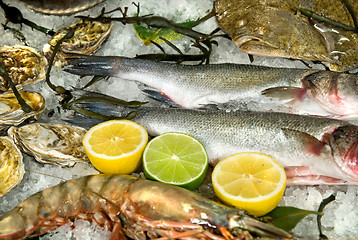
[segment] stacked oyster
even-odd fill
[[[22,46],[4,46],[0,48],[0,58],[7,72],[18,90],[22,89],[26,85],[34,83],[43,80],[45,76],[45,67],[47,63],[46,59],[42,56],[33,48]],[[45,102],[43,97],[39,94],[25,91],[19,93],[32,110],[28,113],[23,111],[15,96],[15,94],[11,92],[10,85],[4,77],[0,76],[0,91],[3,95],[0,95],[0,131],[4,131],[11,126],[22,124],[27,119],[32,118],[37,119],[40,113],[44,111],[45,107]],[[0,137],[0,197],[6,194],[19,184],[22,180],[25,172],[24,168],[23,157],[20,151],[11,138],[7,137]]]
[[[24,174],[24,167],[23,158],[20,149],[32,156],[41,163],[51,163],[61,166],[72,167],[78,162],[89,162],[81,142],[86,130],[80,127],[46,123],[36,123],[20,126],[19,125],[30,119],[37,120],[41,112],[45,111],[45,100],[39,93],[24,91],[20,92],[21,97],[31,108],[31,112],[24,112],[12,90],[6,77],[0,75],[0,132],[4,132],[7,128],[9,137],[0,137],[0,196],[5,195],[22,181]],[[6,71],[17,89],[21,90],[24,86],[38,82],[44,79],[46,74],[47,59],[51,59],[57,42],[63,43],[56,54],[54,64],[58,66],[66,65],[67,56],[76,57],[68,54],[90,54],[97,50],[108,37],[114,24],[108,20],[91,21],[84,19],[80,19],[71,25],[56,32],[45,46],[43,56],[34,49],[26,46],[6,46],[0,47],[0,60],[3,64],[2,74]],[[69,39],[62,39],[70,30],[75,34]]]

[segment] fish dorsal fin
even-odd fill
[[[299,142],[307,152],[311,153],[311,154],[319,156],[321,154],[322,150],[325,145],[325,143],[319,140],[313,136],[307,133],[297,130],[286,128],[281,128],[287,138],[296,142]]]
[[[302,101],[305,96],[306,92],[307,91],[303,88],[287,86],[281,86],[279,87],[275,87],[266,89],[261,92],[261,94],[267,97],[276,98],[282,100],[297,100]]]

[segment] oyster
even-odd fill
[[[18,0],[28,7],[38,12],[40,12],[46,14],[63,15],[72,14],[81,11],[83,11],[96,5],[104,1],[105,0],[75,0],[77,1],[71,0]]]
[[[73,24],[58,31],[56,33],[43,48],[43,52],[47,59],[50,59],[54,48],[59,40],[63,38],[70,30],[76,29],[73,37],[63,42],[60,49],[57,53],[54,61],[54,65],[59,66],[63,66],[67,64],[65,58],[69,56],[70,53],[83,54],[89,55],[99,49],[104,41],[108,38],[113,26],[113,22],[108,20],[96,21],[92,21],[85,19],[80,19]]]
[[[12,125],[18,125],[27,119],[32,117],[37,119],[40,113],[44,111],[45,107],[45,101],[43,97],[38,93],[33,93],[25,91],[24,92],[20,92],[20,94],[27,104],[32,108],[31,112],[27,113],[23,111],[14,94],[12,93],[0,95],[0,131],[5,129]]]
[[[89,161],[82,145],[82,139],[86,131],[85,129],[79,127],[59,124],[39,123],[32,123],[34,124],[25,125],[21,127],[10,127],[7,134],[12,138],[17,145],[21,147],[23,151],[35,157],[36,160],[43,163],[51,163],[63,166],[73,166],[77,162],[87,162]]]
[[[0,139],[0,197],[5,195],[18,185],[22,180],[25,173],[22,153],[12,140],[12,139],[6,136],[1,136]]]
[[[216,18],[220,28],[229,35],[240,50],[249,54],[274,57],[280,57],[306,60],[321,61],[333,71],[346,71],[358,67],[358,35],[356,32],[343,30],[342,28],[332,26],[326,23],[315,21],[302,14],[298,9],[307,9],[313,12],[344,24],[350,26],[354,27],[354,21],[342,1],[332,0],[312,0],[308,1],[296,0],[215,0]],[[358,14],[358,1],[350,0],[349,3],[357,16]]]
[[[10,77],[16,86],[17,89],[21,89],[26,85],[40,81],[44,79],[46,74],[45,67],[47,64],[47,59],[40,54],[34,49],[30,47],[16,45],[14,46],[4,46],[0,47],[0,60],[3,62]],[[11,90],[10,86],[6,80],[6,79],[0,76],[0,93],[10,92]]]

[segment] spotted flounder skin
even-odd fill
[[[331,0],[262,0],[215,0],[216,18],[221,29],[229,35],[241,51],[251,54],[256,55],[318,61],[321,61],[333,71],[347,71],[358,67],[358,34],[351,31],[346,31],[338,27],[334,27],[325,23],[310,19],[299,11],[298,8],[308,9],[316,13],[349,26],[354,26],[353,19],[346,8],[341,1]],[[358,1],[348,0],[349,3],[356,14],[358,14]]]

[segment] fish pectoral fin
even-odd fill
[[[148,90],[143,90],[143,93],[147,95],[148,97],[152,99],[169,105],[173,107],[179,107],[179,105],[174,102],[164,94],[160,92],[147,89]]]
[[[315,155],[319,156],[321,153],[323,148],[326,144],[326,143],[319,140],[313,136],[307,133],[292,129],[285,128],[281,128],[285,135],[287,139],[293,141],[298,144],[299,143],[305,149],[302,149],[314,155]]]
[[[167,104],[173,107],[179,107],[179,105],[173,101],[167,96],[163,93],[159,91],[144,84],[138,84],[139,89],[146,95],[150,98],[157,101]]]
[[[261,94],[267,97],[280,99],[281,100],[297,100],[302,101],[304,98],[306,94],[306,89],[297,87],[285,86],[281,86],[279,87],[275,87],[266,89],[261,92]]]

